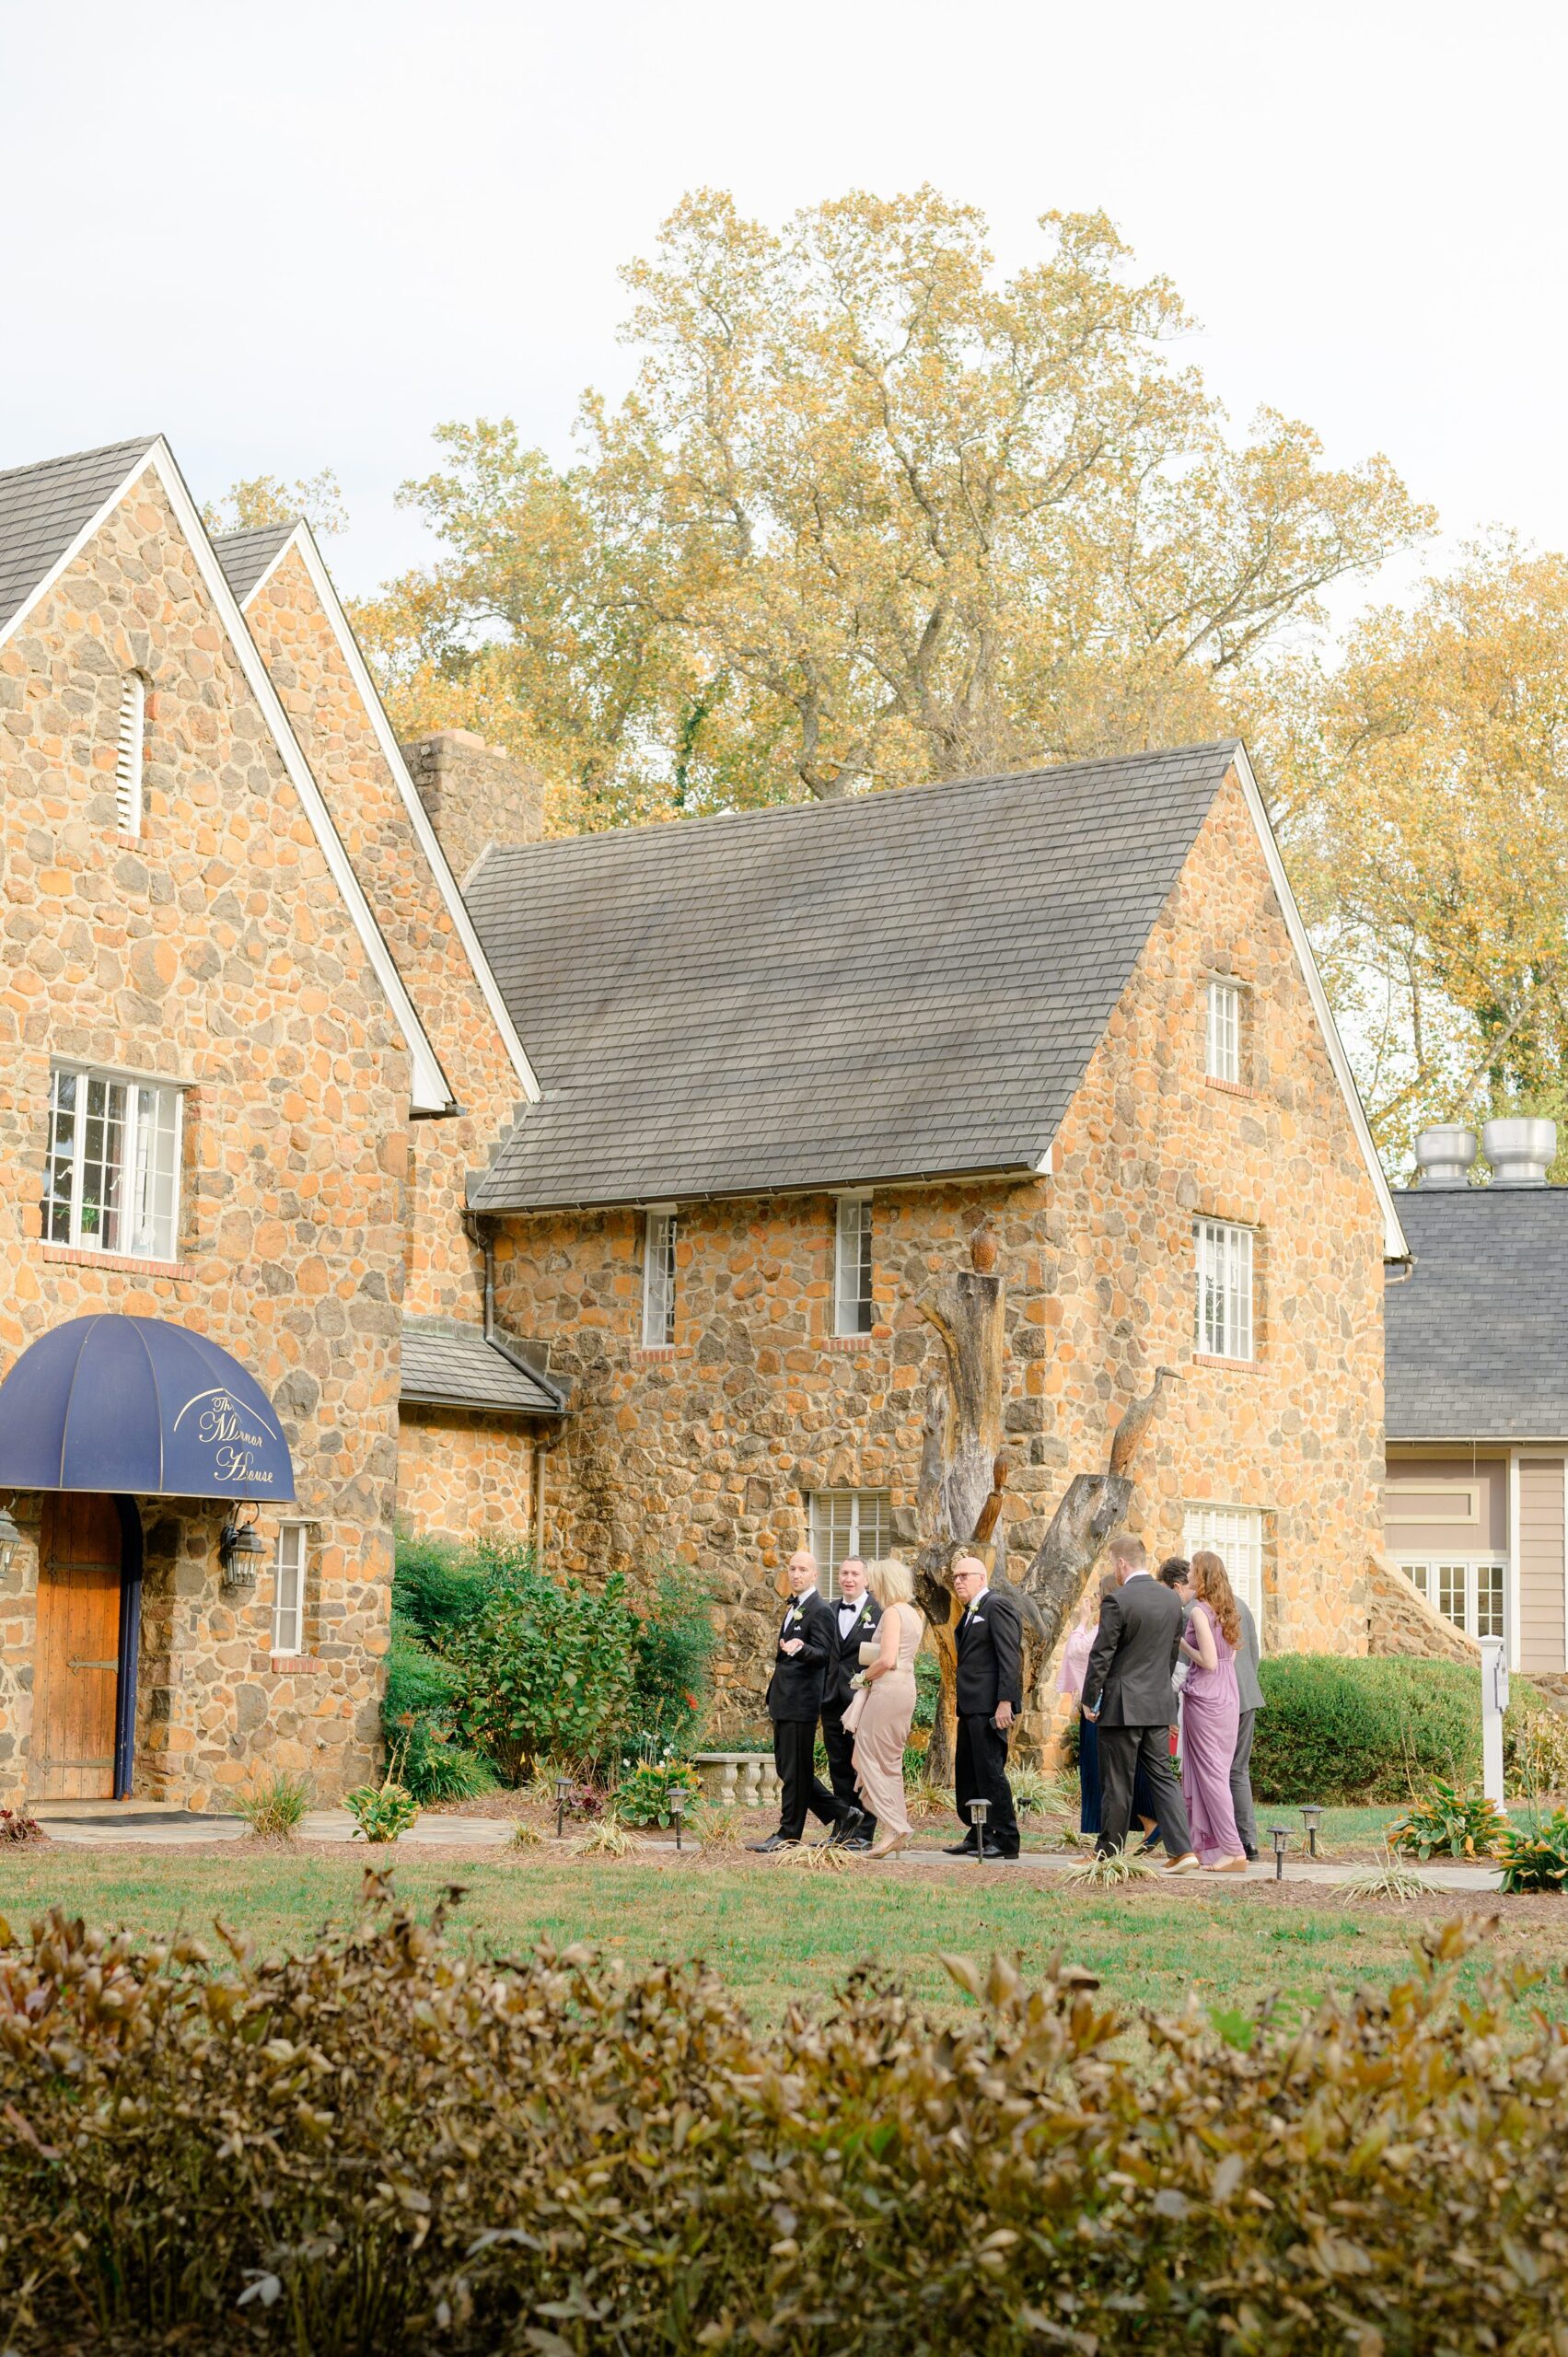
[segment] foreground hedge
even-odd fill
[[[354,2352],[821,2351],[1102,2351],[1568,2352],[1568,2041],[1551,2020],[1511,2042],[1504,2017],[1522,1974],[1460,2012],[1447,1999],[1461,1927],[1433,1936],[1388,2000],[1330,2001],[1298,2028],[1229,2014],[1223,2039],[1194,2015],[1154,2023],[1127,2053],[1089,1975],[1062,1968],[1030,1990],[1006,1964],[954,1969],[982,2001],[952,2028],[863,1977],[820,2024],[796,2012],[764,2030],[700,1969],[621,1973],[573,1950],[500,1966],[474,1961],[404,1912],[387,1910],[364,1932],[298,1958],[261,1966],[243,1946],[218,1970],[189,1942],[145,1949],[52,1916],[0,1961],[0,2256],[6,2348]]]
[[[1480,1671],[1464,1664],[1429,1659],[1283,1654],[1263,1658],[1260,1673],[1266,1703],[1256,1721],[1252,1767],[1253,1788],[1260,1801],[1337,1805],[1399,1803],[1424,1794],[1437,1777],[1462,1786],[1479,1782],[1481,1771]],[[1517,1677],[1504,1729],[1510,1791],[1559,1789],[1568,1764],[1568,1720]]]

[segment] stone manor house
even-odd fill
[[[548,842],[534,782],[461,731],[399,748],[308,528],[209,536],[166,443],[149,437],[0,474],[0,1789],[44,1797],[172,1796],[201,1805],[271,1764],[304,1770],[328,1798],[374,1768],[396,1521],[456,1537],[531,1538],[563,1576],[679,1558],[710,1574],[725,1633],[719,1705],[730,1724],[755,1719],[778,1566],[807,1534],[824,1560],[911,1543],[923,1389],[936,1344],[916,1306],[984,1213],[999,1230],[1008,1292],[1009,1560],[1019,1567],[1074,1471],[1101,1467],[1117,1416],[1162,1364],[1177,1372],[1140,1469],[1135,1522],[1156,1550],[1217,1542],[1260,1608],[1270,1645],[1365,1650],[1380,1541],[1384,1263],[1408,1255],[1244,750],[1232,743],[813,806]]]

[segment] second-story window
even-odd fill
[[[868,1196],[839,1196],[836,1205],[834,1300],[834,1334],[840,1337],[870,1333],[873,1322],[872,1290],[872,1202]]]
[[[178,1087],[140,1083],[64,1065],[52,1072],[43,1213],[45,1240],[106,1252],[171,1260],[177,1257],[181,1094]]]
[[[1199,1220],[1194,1226],[1196,1273],[1195,1351],[1205,1355],[1249,1361],[1253,1357],[1253,1237],[1249,1229],[1210,1220]]]
[[[116,763],[116,798],[118,825],[122,832],[140,834],[143,823],[144,801],[143,781],[145,745],[146,680],[140,672],[128,672],[122,682]]]
[[[1242,1078],[1241,1032],[1242,1021],[1242,991],[1237,984],[1214,979],[1208,984],[1207,1009],[1206,1074],[1212,1079],[1239,1085]]]
[[[675,1335],[676,1274],[675,1265],[676,1213],[672,1209],[648,1211],[645,1226],[643,1340],[645,1346],[673,1345]]]

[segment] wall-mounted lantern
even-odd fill
[[[224,1586],[249,1585],[256,1580],[260,1561],[268,1551],[257,1530],[258,1509],[252,1505],[246,1520],[244,1508],[236,1502],[221,1529],[217,1546]]]
[[[8,1508],[0,1508],[0,1579],[7,1574],[22,1539],[22,1533]]]

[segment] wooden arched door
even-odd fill
[[[98,1799],[113,1797],[119,1676],[122,1555],[122,1523],[116,1498],[94,1493],[57,1492],[44,1499],[39,1573],[29,1789],[39,1799]]]

